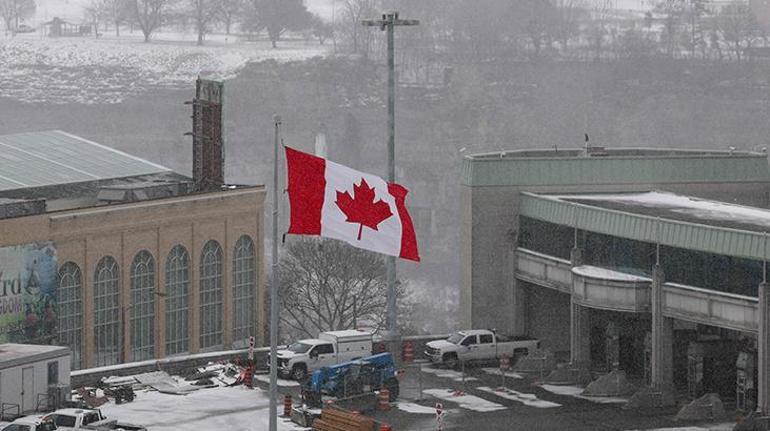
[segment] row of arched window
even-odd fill
[[[191,284],[189,254],[185,247],[177,244],[166,256],[164,289],[155,287],[156,264],[152,254],[144,249],[135,255],[130,267],[130,303],[122,307],[120,299],[120,273],[118,264],[112,256],[105,256],[97,263],[93,278],[94,314],[94,367],[116,364],[121,360],[123,322],[130,324],[130,347],[132,360],[137,361],[155,358],[155,298],[161,295],[165,300],[165,350],[167,355],[187,353],[190,348],[189,319]],[[204,245],[200,257],[200,276],[199,293],[200,321],[199,344],[202,351],[223,346],[223,252],[219,243],[212,239]],[[256,257],[254,244],[250,236],[244,235],[235,244],[232,265],[232,334],[233,346],[240,347],[247,345],[249,337],[256,334]],[[59,268],[58,317],[58,344],[69,346],[73,352],[72,365],[74,369],[82,368],[83,326],[83,287],[81,271],[77,264],[69,261]]]

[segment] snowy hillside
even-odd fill
[[[271,59],[280,62],[296,61],[326,54],[326,48],[315,43],[293,42],[281,42],[278,49],[271,49],[268,42],[249,43],[227,40],[222,36],[201,47],[187,41],[192,35],[158,34],[150,45],[142,42],[139,32],[117,38],[105,36],[98,38],[41,38],[36,35],[20,35],[15,38],[0,39],[0,86],[3,90],[3,96],[26,102],[65,103],[118,103],[128,96],[138,94],[156,88],[188,88],[196,77],[201,74],[226,78],[232,76],[248,63]]]

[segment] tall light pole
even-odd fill
[[[399,19],[398,11],[383,15],[381,20],[363,20],[362,25],[380,27],[381,31],[387,31],[388,79],[388,181],[393,184],[395,180],[395,70],[394,47],[394,30],[396,26],[414,26],[419,25],[419,20],[411,20]],[[386,259],[387,297],[387,332],[385,336],[385,341],[396,342],[399,338],[397,325],[396,302],[396,258],[389,255]]]
[[[269,378],[270,382],[269,395],[269,431],[277,431],[277,375],[278,299],[277,301],[279,279],[278,270],[278,179],[279,181],[278,168],[279,149],[281,117],[275,114],[273,118],[275,130],[274,141],[274,178],[272,196],[273,200],[272,217],[272,257],[270,291],[270,358],[269,363],[270,371]]]

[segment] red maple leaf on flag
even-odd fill
[[[360,185],[353,185],[354,198],[347,191],[343,192],[337,191],[337,197],[336,204],[347,217],[346,221],[352,223],[360,223],[357,240],[361,240],[363,226],[366,226],[374,230],[378,230],[378,224],[392,216],[389,204],[381,200],[374,202],[375,196],[374,188],[371,188],[363,177]]]

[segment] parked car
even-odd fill
[[[278,373],[283,377],[290,377],[296,380],[303,380],[310,374],[318,369],[369,356],[372,354],[372,333],[358,330],[346,330],[342,331],[322,332],[317,339],[304,339],[291,344],[288,348],[277,352]],[[268,356],[268,367],[270,359]]]
[[[78,430],[82,429],[93,430],[114,430],[137,431],[146,431],[145,427],[129,424],[120,423],[116,420],[106,419],[99,409],[80,409],[69,408],[65,409],[59,409],[48,415],[52,418],[59,430]]]
[[[57,430],[57,426],[50,416],[25,416],[27,417],[18,418],[11,423],[2,428],[2,431],[53,431]]]
[[[466,330],[453,333],[447,339],[428,342],[426,347],[425,354],[433,363],[445,365],[452,368],[456,367],[461,362],[478,362],[496,360],[506,355],[514,360],[521,356],[527,355],[529,351],[539,348],[540,340],[524,336],[504,337],[490,330]]]

